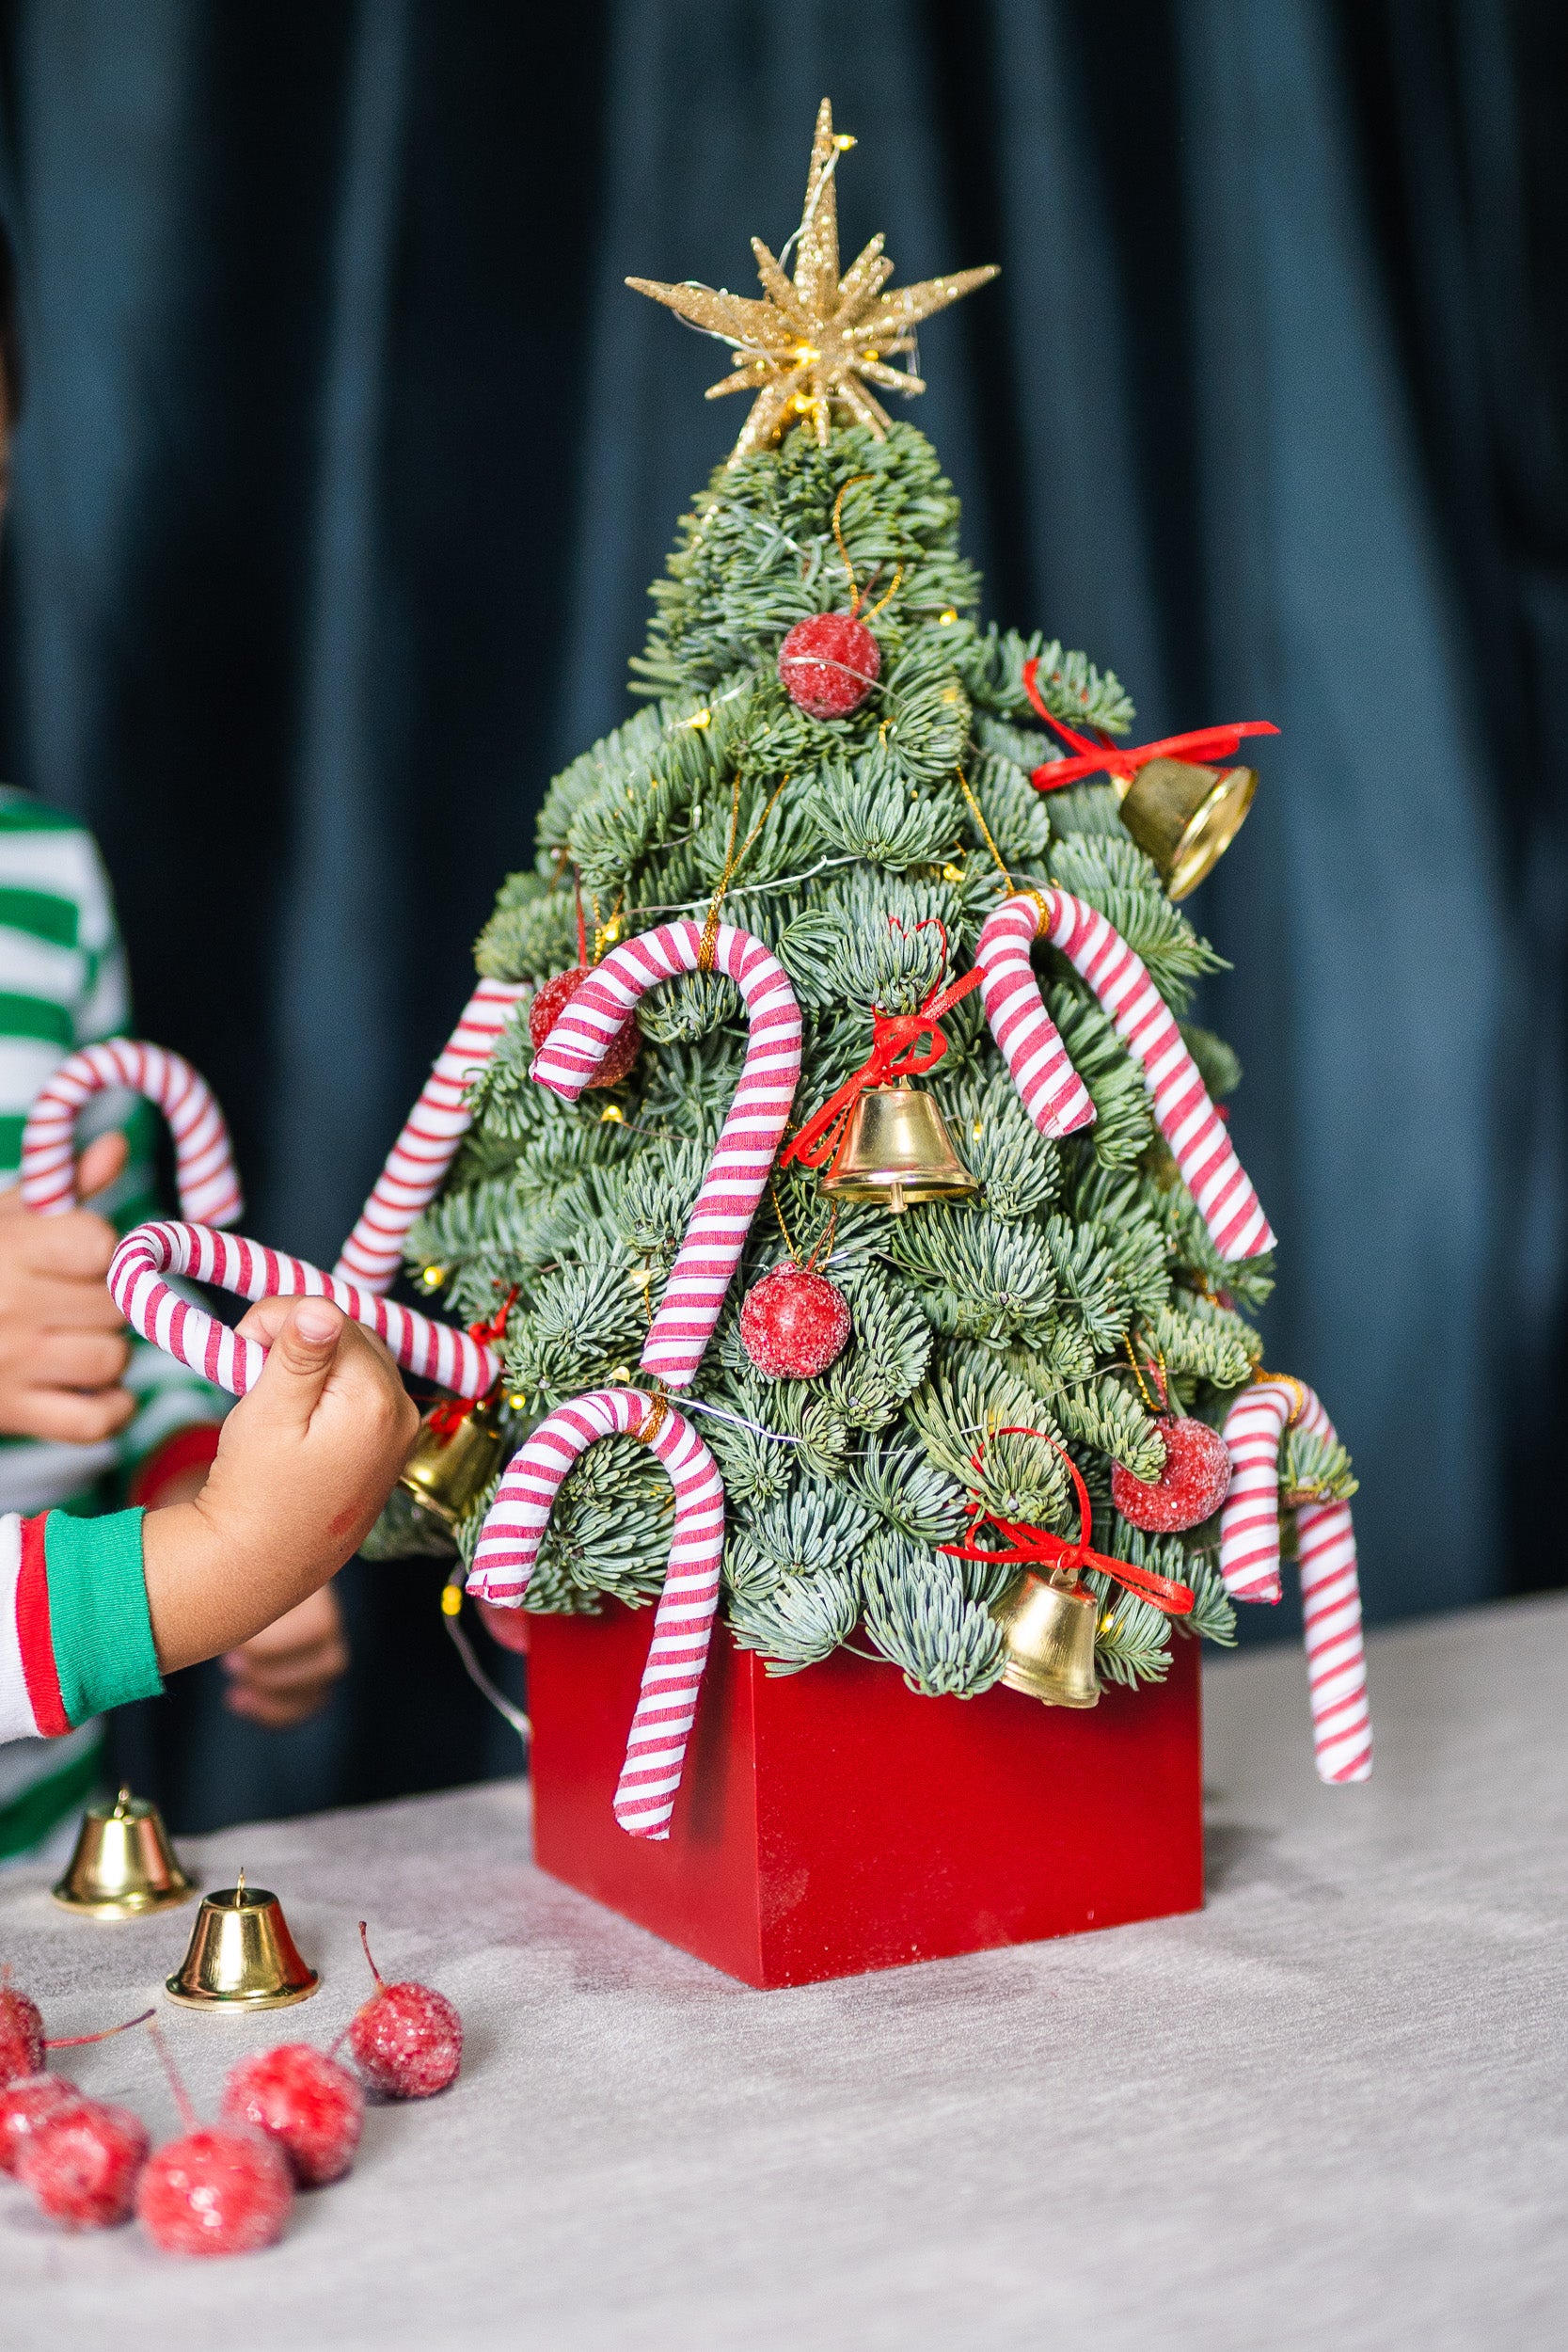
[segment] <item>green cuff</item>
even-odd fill
[[[141,1508],[135,1508],[94,1518],[80,1518],[59,1510],[50,1512],[44,1527],[51,1631],[63,1709],[72,1726],[107,1708],[160,1693],[163,1687],[154,1650],[143,1572]]]

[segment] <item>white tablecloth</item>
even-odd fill
[[[538,1875],[528,1863],[527,1791],[512,1784],[224,1835],[186,1850],[206,1883],[246,1874],[277,1889],[325,1989],[298,2010],[241,2022],[164,2010],[173,2047],[204,2110],[237,2052],[285,2038],[330,2039],[365,1990],[354,1923],[368,1915],[384,1972],[423,1977],[457,1999],[468,2029],[463,2079],[437,2102],[372,2110],[354,2175],[298,2201],[284,2243],[240,2264],[182,2265],[152,2253],[136,2230],[66,2239],[0,2180],[0,2344],[9,2352],[505,2347],[505,2352],[859,2346],[1257,2352],[1259,2347],[1560,2347],[1568,2338],[1568,2147],[1563,2022],[1568,1600],[1512,1604],[1386,1634],[1371,1647],[1377,1771],[1368,1787],[1328,1791],[1311,1774],[1301,1655],[1282,1649],[1208,1670],[1211,1899],[1203,1915],[798,1991],[751,1993]],[[0,1947],[57,2033],[84,2031],[149,2000],[182,1949],[193,1911],[121,1927],[74,1921],[49,1903],[40,1873],[0,1880]],[[147,2037],[136,2033],[60,2060],[90,2090],[135,2104],[160,2136],[175,2122]]]

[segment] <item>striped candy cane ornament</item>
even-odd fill
[[[667,1403],[626,1386],[589,1392],[550,1413],[514,1457],[484,1521],[467,1583],[471,1596],[502,1606],[520,1608],[556,1495],[572,1464],[595,1440],[618,1432],[641,1436],[671,1475],[675,1496],[674,1534],[647,1661],[613,1804],[616,1821],[632,1836],[666,1841],[706,1658],[718,1599],[724,1534],[723,1487],[712,1455],[683,1415]]]
[[[570,998],[531,1067],[533,1079],[575,1102],[599,1065],[611,1041],[649,988],[681,971],[721,970],[736,981],[748,1009],[750,1031],[742,1074],[640,1359],[642,1371],[678,1389],[690,1381],[712,1332],[786,1125],[800,1072],[801,1022],[793,989],[781,964],[753,936],[726,924],[718,925],[707,958],[703,955],[704,927],[684,920],[629,939],[603,961]]]
[[[1275,1239],[1178,1027],[1145,965],[1103,915],[1066,892],[1053,887],[1007,898],[984,927],[976,950],[988,1019],[1029,1113],[1043,1135],[1057,1136],[1086,1123],[1079,1096],[1086,1097],[1069,1062],[1058,1033],[1045,1009],[1021,931],[1024,921],[1062,951],[1084,977],[1142,1070],[1155,1118],[1220,1255],[1234,1262],[1273,1248]]]
[[[81,1048],[62,1061],[34,1100],[23,1135],[20,1179],[23,1203],[40,1215],[62,1214],[75,1205],[75,1126],[80,1112],[95,1094],[119,1087],[139,1094],[164,1111],[174,1143],[179,1200],[183,1216],[194,1224],[230,1225],[242,1213],[243,1201],[226,1121],[207,1084],[187,1061],[174,1053],[142,1041],[114,1039]]]
[[[1364,1651],[1356,1549],[1349,1503],[1305,1502],[1295,1508],[1315,1756],[1319,1775],[1329,1784],[1366,1780],[1371,1772],[1372,1740]],[[1263,1379],[1243,1392],[1228,1411],[1224,1433],[1233,1464],[1232,1483],[1221,1516],[1220,1570],[1227,1591],[1239,1601],[1277,1602],[1280,1597],[1278,1456],[1283,1433],[1293,1423],[1335,1443],[1337,1432],[1314,1391],[1298,1380]]]
[[[259,1376],[267,1352],[259,1342],[241,1337],[176,1292],[161,1278],[167,1273],[193,1277],[251,1300],[274,1296],[325,1296],[382,1339],[403,1368],[467,1398],[483,1397],[499,1378],[501,1366],[497,1351],[458,1331],[294,1258],[202,1226],[170,1221],[145,1223],[129,1233],[113,1256],[107,1279],[112,1297],[133,1328],[197,1373],[236,1395],[245,1395]]]
[[[467,1085],[490,1060],[527,984],[482,978],[427,1080],[336,1263],[334,1276],[379,1295],[390,1287],[400,1268],[404,1243],[417,1217],[435,1197],[472,1120],[466,1099]]]

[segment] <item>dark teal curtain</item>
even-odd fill
[[[232,1116],[259,1235],[329,1260],[467,991],[469,947],[500,874],[524,860],[550,771],[626,713],[625,671],[676,518],[739,421],[701,400],[716,354],[622,286],[626,272],[745,286],[752,230],[778,246],[798,217],[812,117],[824,90],[860,143],[840,181],[847,236],[883,228],[904,276],[995,259],[1002,281],[926,331],[920,418],[954,474],[997,616],[1059,632],[1127,678],[1149,735],[1227,716],[1278,722],[1254,818],[1194,910],[1233,965],[1208,1006],[1248,1065],[1234,1131],[1284,1243],[1269,1355],[1318,1385],[1357,1457],[1366,1601],[1385,1619],[1559,1579],[1556,1391],[1564,1334],[1564,1022],[1568,967],[1568,509],[1560,120],[1568,16],[1525,0],[973,0],[770,7],[748,0],[593,0],[569,19],[451,0],[213,9],[191,0],[14,0],[0,10],[5,199],[19,247],[30,384],[5,564],[3,739],[10,774],[92,818],[119,884],[144,1029],[204,1067]],[[198,1676],[148,1763],[192,1821],[436,1782],[509,1760],[441,1645],[427,1570],[357,1572],[359,1666],[330,1718],[284,1742],[230,1730]]]

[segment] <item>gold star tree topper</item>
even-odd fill
[[[761,239],[751,240],[766,298],[753,301],[691,283],[669,284],[631,277],[626,282],[733,347],[738,365],[705,395],[710,400],[746,389],[756,396],[729,460],[732,465],[774,442],[790,424],[809,418],[819,444],[826,447],[835,406],[883,439],[891,421],[869,387],[911,396],[927,389],[920,376],[887,361],[914,348],[914,326],[998,275],[993,264],[882,293],[895,269],[879,232],[840,278],[834,175],[839,154],[855,143],[849,135],[834,134],[831,103],[824,98],[817,116],[793,281]]]

